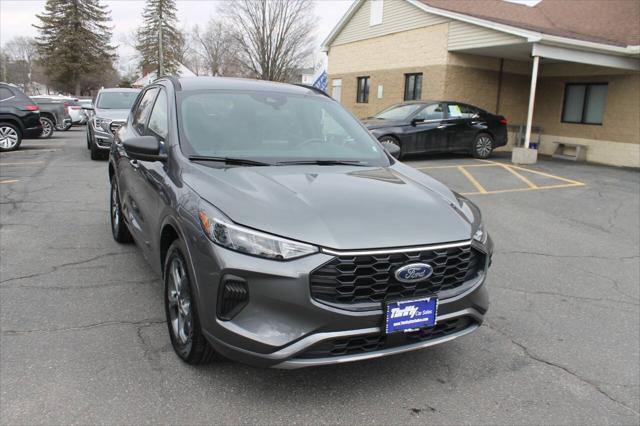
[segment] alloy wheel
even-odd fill
[[[0,126],[0,148],[7,149],[12,149],[17,145],[18,141],[18,135],[17,131],[13,128],[8,126]]]
[[[41,118],[41,122],[43,130],[41,137],[46,138],[52,133],[53,129],[52,123],[48,120],[42,120]]]
[[[118,201],[117,185],[112,185],[111,202],[111,208],[112,228],[116,230],[120,222],[120,211]]]
[[[490,137],[486,136],[480,136],[476,142],[476,151],[479,156],[484,158],[489,156],[492,150],[492,141]]]
[[[180,345],[186,346],[190,342],[191,336],[192,320],[191,299],[189,289],[188,280],[185,268],[181,259],[177,257],[172,259],[169,269],[168,286],[168,308],[173,335]]]

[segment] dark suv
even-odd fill
[[[6,151],[10,151],[18,149],[23,138],[35,138],[39,137],[43,130],[40,120],[40,114],[39,107],[16,86],[8,83],[0,82],[0,152]]]
[[[116,131],[108,166],[111,188],[110,216],[113,236],[117,242],[135,240],[151,265],[164,279],[164,301],[170,339],[177,354],[188,363],[202,363],[221,355],[255,365],[294,368],[346,362],[385,356],[431,346],[471,333],[479,327],[489,306],[485,282],[492,253],[492,242],[482,224],[480,212],[474,204],[427,175],[393,159],[398,147],[379,143],[343,106],[316,89],[272,82],[220,78],[200,77],[179,79],[162,78],[145,88],[138,96],[126,122]]]

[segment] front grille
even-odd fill
[[[387,335],[383,334],[373,334],[357,336],[346,338],[340,338],[323,341],[314,345],[306,351],[296,356],[296,358],[310,359],[334,357],[361,354],[386,349],[398,347],[435,339],[449,335],[465,329],[477,322],[469,317],[459,317],[439,322],[433,327],[421,329],[417,331],[404,333],[396,333]]]
[[[117,131],[124,123],[125,122],[116,121],[112,121],[109,126],[111,133],[115,135]]]
[[[469,246],[453,247],[412,252],[378,254],[349,256],[340,255],[313,271],[310,276],[311,296],[317,300],[334,305],[359,305],[374,309],[380,308],[380,302],[425,295],[433,295],[462,286],[465,282],[476,276],[482,264],[483,255]],[[432,265],[433,273],[427,280],[414,283],[404,283],[395,279],[394,273],[399,267],[416,262],[423,262]]]

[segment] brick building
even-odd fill
[[[501,0],[356,0],[322,45],[328,56],[328,91],[359,117],[371,115],[390,105],[410,99],[444,99],[465,102],[506,116],[514,127],[526,124],[530,109],[532,126],[542,128],[540,152],[550,154],[555,147],[554,142],[578,143],[587,146],[587,160],[607,164],[640,167],[640,2],[623,0],[529,0],[527,5]]]

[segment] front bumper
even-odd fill
[[[383,324],[384,316],[381,308],[363,311],[343,309],[320,302],[312,297],[309,278],[312,271],[335,257],[324,252],[287,262],[277,262],[253,257],[230,251],[216,246],[203,237],[190,249],[197,286],[199,314],[203,332],[216,351],[229,358],[252,365],[287,369],[341,363],[385,356],[414,350],[445,342],[470,333],[479,327],[488,308],[488,296],[484,285],[491,254],[487,253],[482,271],[466,282],[461,293],[438,300],[437,325],[461,318],[465,320],[463,327],[444,334],[436,333],[432,336],[397,345],[384,344]],[[216,308],[220,283],[227,276],[241,277],[246,280],[249,296],[247,304],[230,320],[219,319]],[[342,353],[314,356],[318,344],[359,338],[383,340],[373,351],[366,348],[360,353]]]
[[[87,124],[87,125],[92,127],[91,131],[93,136],[93,141],[98,149],[106,151],[110,149],[114,139],[114,135],[110,132],[105,131],[102,129],[96,129],[91,122]]]

